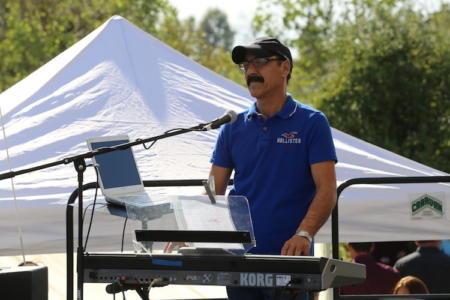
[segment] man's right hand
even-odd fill
[[[164,248],[164,253],[170,253],[174,250],[177,250],[182,247],[187,247],[187,244],[183,242],[170,242],[166,244]]]

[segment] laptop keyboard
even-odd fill
[[[150,198],[145,194],[140,194],[138,195],[126,195],[117,197],[120,201],[131,204],[145,204],[150,202]]]

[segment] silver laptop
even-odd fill
[[[126,206],[127,205],[143,205],[151,203],[150,197],[145,191],[144,186],[139,173],[133,153],[131,148],[122,150],[118,150],[94,156],[92,159],[97,166],[99,177],[99,184],[107,202],[118,205]],[[120,135],[118,136],[113,136],[95,137],[87,139],[87,145],[90,150],[95,150],[99,148],[113,146],[130,142],[128,135]]]

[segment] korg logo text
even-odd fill
[[[241,273],[240,276],[240,284],[241,286],[260,287],[272,287],[273,285],[273,276],[272,274],[252,273]]]

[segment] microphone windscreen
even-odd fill
[[[230,116],[230,120],[229,123],[232,123],[236,121],[237,117],[237,115],[235,111],[231,110],[230,110],[226,113]]]

